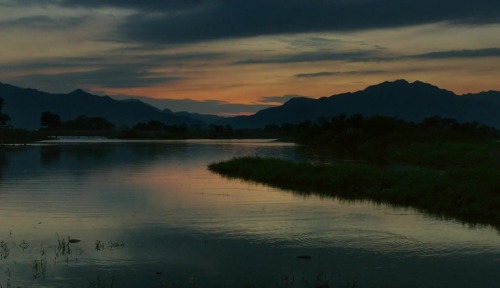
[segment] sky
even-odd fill
[[[280,104],[293,97],[303,96],[316,98],[361,90],[370,85],[400,79],[424,81],[459,94],[500,89],[500,0],[213,0],[0,0],[0,82],[56,93],[67,93],[79,88],[98,95],[108,95],[119,99],[135,97],[162,108],[180,111],[226,115],[251,114],[261,109]]]

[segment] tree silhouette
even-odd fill
[[[2,114],[2,109],[4,102],[3,98],[0,98],[0,127],[5,127],[8,122],[10,121],[10,117],[7,114],[3,113]]]
[[[41,114],[40,123],[42,127],[47,127],[45,128],[50,129],[59,128],[61,125],[61,120],[59,115],[46,111],[48,112],[44,112]]]
[[[115,125],[104,118],[100,117],[89,117],[82,115],[73,120],[66,121],[64,124],[65,128],[69,129],[78,130],[110,130],[115,128]]]

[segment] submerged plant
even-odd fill
[[[96,240],[95,245],[95,250],[97,251],[101,251],[105,249],[105,244],[100,240]]]
[[[11,281],[12,271],[11,273],[10,268],[7,268],[6,272],[4,273],[7,275],[7,279],[6,288],[11,288],[12,286]],[[1,288],[1,284],[0,286]]]
[[[1,241],[0,244],[0,260],[4,260],[5,259],[9,256],[10,252],[10,248],[9,248],[7,243],[5,241]]]
[[[58,258],[60,256],[65,256],[71,254],[71,249],[69,240],[70,238],[68,235],[68,240],[67,240],[64,238],[60,238],[58,234],[57,233],[57,238],[58,244],[56,248],[56,258]]]
[[[96,251],[102,251],[106,249],[107,249],[110,251],[114,250],[115,249],[123,249],[125,245],[123,241],[111,240],[106,243],[100,240],[96,240],[94,246]]]
[[[126,245],[121,241],[109,241],[108,244],[108,249],[111,250],[116,249],[120,249],[124,247]]]
[[[28,248],[29,248],[30,245],[24,240],[19,244],[19,246],[22,250],[23,252]]]
[[[31,268],[32,268],[33,276],[36,279],[41,278],[45,278],[47,270],[47,261],[45,257],[40,258],[42,259],[37,259],[33,260]]]
[[[111,279],[109,286],[105,283],[107,282],[102,280],[100,274],[97,279],[97,283],[90,282],[88,287],[91,288],[112,288],[114,284],[115,278],[114,274],[113,276],[112,274]]]

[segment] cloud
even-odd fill
[[[306,33],[312,32],[351,31],[401,27],[433,23],[445,23],[465,25],[475,25],[500,23],[500,2],[496,0],[438,0],[339,0],[335,1],[323,0],[298,0],[280,1],[258,0],[153,0],[144,1],[140,0],[17,0],[15,1],[3,1],[3,5],[28,5],[74,7],[91,9],[96,8],[110,8],[127,9],[132,14],[121,23],[115,33],[124,40],[165,44],[175,44],[266,35]]]
[[[455,58],[470,58],[493,57],[500,57],[500,48],[484,48],[486,49],[466,50],[460,50],[440,51],[421,54],[411,56],[409,57],[418,58],[434,59]]]
[[[152,53],[147,55],[135,54],[131,51],[120,51],[105,55],[81,57],[65,57],[40,59],[2,65],[0,67],[0,73],[6,75],[10,73],[23,74],[15,78],[4,76],[4,80],[28,87],[35,87],[49,91],[64,92],[92,86],[99,86],[103,88],[132,88],[153,86],[171,83],[185,78],[177,75],[170,75],[154,72],[156,68],[173,67],[192,65],[198,66],[201,62],[218,59],[224,57],[224,53],[174,53],[166,54]],[[46,73],[47,69],[57,72]]]
[[[495,0],[463,1],[448,0],[436,1],[425,0],[415,1],[406,0],[352,1],[328,1],[324,0],[308,1],[290,0],[286,1],[250,0],[222,0],[218,1],[188,1],[189,5],[183,5],[176,1],[168,6],[160,1],[151,1],[154,3],[142,4],[137,1],[126,1],[122,4],[114,3],[123,7],[134,7],[137,12],[126,20],[117,31],[120,36],[133,41],[169,44],[185,43],[267,35],[337,31],[351,31],[399,27],[442,22],[457,24],[487,24],[500,22],[500,2]],[[155,13],[147,12],[156,7]]]
[[[65,92],[73,90],[80,87],[87,87],[98,86],[106,88],[132,88],[152,86],[161,84],[165,84],[182,79],[181,77],[173,76],[167,76],[156,73],[152,73],[145,70],[139,70],[134,66],[115,66],[111,68],[105,68],[79,72],[71,72],[48,74],[35,74],[25,75],[11,81],[17,85],[32,87],[36,87],[43,90]]]
[[[128,9],[133,9],[141,11],[179,11],[195,9],[200,6],[206,5],[206,3],[210,3],[214,1],[194,0],[146,0],[148,1],[140,0],[66,0],[48,0],[47,2],[57,3],[60,5],[74,7],[82,7],[95,8],[110,7]],[[33,3],[35,0],[31,0]]]
[[[289,63],[312,62],[337,61],[375,61],[389,58],[377,50],[356,50],[354,51],[340,51],[336,52],[326,51],[316,51],[288,54],[276,56],[253,58],[243,60],[235,62],[235,64],[280,64]]]
[[[87,21],[87,17],[61,17],[57,18],[41,15],[38,16],[24,17],[4,21],[0,21],[0,26],[23,27],[27,27],[41,29],[69,28],[73,28],[79,26]]]
[[[385,71],[381,70],[367,70],[363,71],[326,71],[314,73],[303,73],[294,75],[294,77],[299,78],[307,78],[326,77],[330,76],[349,75],[365,75],[378,74],[385,73]]]

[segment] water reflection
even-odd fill
[[[7,164],[6,161],[7,161],[6,158],[4,149],[6,148],[0,147],[0,182],[2,178],[2,173],[3,167]]]
[[[314,197],[304,197],[262,185],[222,178],[206,170],[207,163],[245,155],[267,155],[301,160],[305,155],[293,145],[263,142],[210,141],[160,142],[46,143],[41,145],[12,150],[7,153],[0,186],[0,241],[4,241],[10,250],[7,258],[0,261],[0,284],[27,287],[57,286],[72,287],[77,283],[84,287],[106,282],[108,288],[113,280],[115,287],[161,287],[165,285],[196,287],[242,287],[245,283],[257,286],[264,283],[268,286],[291,284],[282,282],[285,276],[300,279],[294,287],[310,287],[319,273],[335,287],[343,286],[356,275],[363,287],[455,287],[492,286],[499,272],[500,251],[499,234],[488,228],[469,230],[458,223],[437,220],[409,209],[402,209],[362,202],[350,202]],[[83,241],[69,244],[72,252],[57,256],[60,240],[69,236]],[[47,268],[44,277],[34,277],[33,263]],[[310,260],[298,259],[298,254],[311,256]],[[20,246],[24,241],[30,245],[25,250]]]

